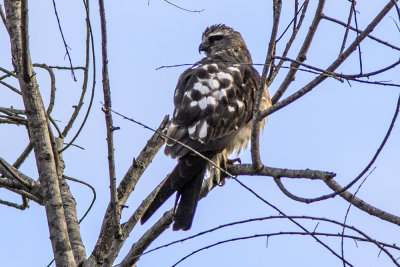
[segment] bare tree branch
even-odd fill
[[[258,118],[260,111],[260,107],[264,91],[267,90],[266,85],[266,79],[274,58],[276,47],[276,39],[281,11],[282,4],[282,0],[274,0],[273,3],[274,16],[273,17],[273,25],[270,39],[268,49],[267,55],[265,63],[259,84],[254,105],[252,125],[251,138],[251,149],[252,163],[253,167],[257,170],[261,169],[263,165],[261,160],[259,148],[259,137],[261,129],[261,121],[253,118]]]
[[[113,132],[119,128],[113,126],[113,121],[111,111],[111,94],[109,82],[108,69],[107,42],[107,33],[105,13],[104,4],[104,0],[99,0],[100,14],[101,27],[102,43],[102,78],[103,84],[104,106],[103,111],[105,114],[107,138],[108,157],[109,175],[110,185],[111,213],[113,221],[114,226],[113,230],[118,237],[122,235],[121,227],[119,222],[120,218],[121,211],[121,207],[118,199],[116,187],[115,164],[114,151],[113,136]]]
[[[337,175],[335,173],[308,169],[304,170],[295,170],[275,168],[265,166],[260,170],[254,170],[250,164],[242,164],[238,165],[228,165],[227,171],[233,175],[250,175],[278,177],[297,178],[320,179],[324,180],[327,179],[331,179]]]
[[[8,88],[14,92],[20,95],[21,95],[21,92],[16,88],[7,83],[0,80],[0,84],[1,84]]]
[[[345,32],[343,39],[341,48],[340,49],[339,56],[344,51],[348,35],[351,24],[352,16],[354,12],[353,13],[355,2],[356,1],[351,1],[350,11],[349,12],[348,19]]]
[[[332,180],[326,180],[325,182],[330,188],[336,192],[343,192],[339,194],[339,195],[347,201],[355,206],[371,215],[375,216],[386,221],[399,225],[400,225],[400,217],[389,213],[373,206],[360,199],[353,194],[347,191],[342,190],[345,189],[339,185],[335,180],[331,179]]]
[[[343,258],[344,256],[344,240],[343,236],[346,229],[347,228],[343,227],[342,228],[341,237],[342,235],[341,242],[341,254]],[[363,180],[358,187],[354,194],[355,196],[358,193],[364,183],[367,179],[372,173],[375,170],[376,166]],[[349,213],[352,206],[352,204],[350,203],[347,210],[345,215],[343,224],[346,224]],[[345,265],[344,263],[344,267],[346,267]]]
[[[8,29],[6,17],[4,13],[2,5],[0,5],[0,16],[5,27],[8,32]]]
[[[242,224],[246,224],[254,222],[262,221],[277,220],[286,220],[287,218],[283,216],[267,216],[265,217],[253,218],[245,220],[237,221],[221,225],[198,233],[185,238],[180,239],[151,249],[143,253],[141,256],[148,254],[160,249],[168,247],[172,245],[184,242],[225,228]],[[307,220],[314,221],[327,222],[327,223],[340,226],[344,229],[352,230],[363,237],[362,239],[358,236],[352,236],[358,240],[375,244],[380,250],[382,245],[382,247],[391,248],[400,251],[400,247],[399,247],[394,244],[390,244],[375,240],[359,229],[353,226],[347,225],[338,221],[326,218],[315,217],[311,216],[295,216],[291,215],[287,217],[294,219]],[[333,234],[332,236],[342,237],[340,234]],[[299,234],[307,235],[307,233],[299,232]]]
[[[189,12],[200,13],[204,11],[204,9],[198,10],[192,10],[184,8],[173,3],[167,0],[162,0],[165,2],[179,9]]]
[[[70,146],[71,146],[76,139],[79,135],[85,124],[88,118],[93,102],[95,89],[96,77],[96,60],[95,53],[93,36],[90,18],[89,7],[89,2],[83,0],[86,16],[86,35],[85,56],[85,60],[84,75],[82,84],[82,88],[80,98],[78,104],[74,107],[74,111],[69,120],[62,133],[60,137],[66,137],[68,133],[71,129],[83,105],[83,101],[86,94],[87,87],[88,83],[90,58],[90,51],[93,57],[92,62],[92,73],[93,71],[91,95],[88,107],[84,118],[78,130],[74,136],[71,140],[60,152],[64,151]],[[52,68],[57,68],[62,69],[62,68],[53,66]]]
[[[32,150],[33,148],[33,146],[31,142],[29,142],[27,146],[24,150],[16,160],[13,164],[13,165],[15,168],[19,168],[28,156]]]
[[[53,149],[53,153],[56,160],[58,177],[59,177],[59,182],[61,195],[68,232],[69,237],[76,264],[79,266],[82,262],[86,260],[86,251],[82,239],[80,232],[79,223],[77,217],[76,202],[71,193],[70,189],[63,176],[65,165],[63,160],[62,153],[59,153],[63,145],[63,138],[55,138],[52,134],[50,128],[49,130],[51,137],[52,145]]]
[[[118,194],[118,198],[121,206],[123,206],[134,189],[136,184],[161,147],[165,141],[157,132],[163,131],[168,121],[168,116],[165,116],[158,129],[149,140],[137,158],[133,160],[133,162],[120,183],[117,190]],[[130,231],[127,230],[136,223],[139,218],[133,223],[129,221],[125,223],[123,229],[125,229],[122,236],[117,240],[111,229],[112,229],[112,222],[110,214],[111,210],[111,204],[109,204],[103,220],[103,222],[98,240],[94,249],[88,261],[88,266],[94,262],[97,263],[103,263],[108,254],[110,253],[110,258],[114,257],[111,246],[117,246],[121,247],[123,243],[127,238]],[[131,218],[136,216],[132,215]],[[118,254],[118,249],[116,253]]]
[[[379,43],[396,50],[399,51],[400,51],[400,47],[394,45],[388,42],[382,40],[369,34],[368,33],[367,37]],[[344,23],[341,21],[323,14],[322,17],[322,18],[333,22],[342,26],[347,27],[346,23]],[[349,28],[353,31],[354,31],[360,34],[363,32],[351,26]]]
[[[313,39],[315,33],[321,20],[324,6],[325,4],[325,0],[319,0],[318,6],[315,13],[314,18],[300,50],[297,56],[296,61],[301,62],[305,61],[307,53]],[[290,69],[284,80],[273,97],[272,98],[272,103],[273,105],[278,102],[281,97],[284,93],[293,80],[297,71],[299,64],[292,62]]]
[[[299,11],[295,13],[294,20],[293,18],[294,24],[294,29],[290,38],[286,45],[281,57],[286,57],[289,51],[290,50],[299,30],[300,30],[301,27],[305,17],[309,2],[309,0],[305,0],[302,5]],[[271,86],[270,85],[274,80],[276,76],[279,72],[284,62],[285,61],[281,59],[277,65],[273,70],[268,77],[267,82],[267,86]],[[298,23],[296,23],[297,17],[297,15],[300,10],[302,11]]]
[[[395,4],[397,0],[393,0],[388,3],[371,22],[367,27],[339,57],[326,69],[326,72],[332,72],[342,64],[354,51],[358,46],[359,43],[369,35],[382,19],[391,9]],[[265,110],[260,112],[260,117],[256,119],[262,120],[261,119],[284,107],[298,99],[302,96],[309,92],[313,89],[324,80],[327,78],[325,75],[320,75],[313,80],[308,84],[290,96],[280,102],[275,103],[269,108]],[[273,99],[276,97],[274,95]]]
[[[7,179],[0,179],[0,187],[3,187],[8,189],[8,190],[13,192],[23,197],[34,201],[40,205],[43,205],[43,199],[33,194],[28,192],[21,188],[19,188],[18,184],[15,184],[15,181]]]
[[[86,56],[85,66],[73,67],[61,26],[54,0],[53,4],[59,28],[70,63],[69,67],[41,64],[32,64],[29,50],[27,6],[27,0],[5,0],[6,14],[0,9],[0,15],[10,36],[14,71],[0,67],[0,84],[23,97],[25,110],[17,110],[10,106],[0,108],[0,124],[24,125],[28,131],[29,142],[20,142],[27,145],[12,166],[0,157],[0,187],[17,194],[22,198],[22,202],[0,199],[0,204],[19,209],[28,208],[28,201],[32,200],[45,207],[56,266],[105,267],[112,266],[129,236],[137,225],[144,211],[154,197],[158,187],[153,190],[136,209],[124,209],[129,218],[121,225],[120,218],[123,209],[142,175],[164,143],[167,116],[156,131],[150,128],[154,133],[137,158],[133,161],[119,185],[116,182],[116,167],[114,156],[113,131],[119,128],[112,125],[111,92],[108,75],[107,34],[104,0],[99,0],[102,41],[102,50],[104,109],[106,123],[110,187],[110,199],[96,244],[88,259],[79,227],[75,200],[65,179],[75,180],[64,175],[63,151],[73,145],[85,125],[93,103],[96,77],[94,45],[89,10],[89,3],[83,0],[86,13]],[[309,236],[340,260],[343,266],[352,266],[349,252],[345,256],[343,243],[340,252],[320,237],[342,237],[373,244],[393,261],[394,265],[400,266],[391,250],[400,251],[396,245],[378,241],[356,228],[328,219],[312,217],[285,215],[280,207],[275,206],[235,177],[241,175],[272,177],[284,195],[296,201],[310,203],[339,195],[351,205],[385,221],[400,225],[400,217],[370,205],[367,199],[359,199],[348,190],[370,170],[392,132],[400,108],[400,95],[392,122],[381,144],[372,159],[356,178],[343,187],[335,181],[335,173],[310,169],[296,170],[263,166],[259,148],[259,127],[262,119],[299,99],[312,90],[328,77],[342,82],[354,82],[384,86],[400,87],[398,80],[379,81],[379,75],[399,67],[400,59],[393,63],[386,61],[380,69],[373,68],[364,74],[361,53],[362,42],[369,38],[384,48],[391,48],[400,52],[400,47],[370,34],[395,5],[400,19],[400,11],[395,0],[387,0],[386,6],[372,19],[364,30],[359,30],[357,20],[361,21],[361,13],[356,13],[356,1],[352,0],[346,23],[327,16],[323,13],[325,0],[319,0],[317,5],[312,6],[315,10],[315,14],[307,14],[310,0],[296,1],[284,6],[281,0],[273,0],[273,23],[265,63],[257,65],[263,68],[254,108],[251,152],[252,160],[249,164],[229,165],[222,171],[222,178],[230,177],[253,195],[281,215],[250,219],[245,221],[277,219],[288,220],[300,228],[300,232],[279,230],[275,232],[235,237],[217,242],[196,250],[182,258],[177,264],[194,254],[224,243],[254,238],[286,235]],[[61,132],[58,123],[50,115],[55,105],[56,79],[54,69],[65,71],[83,70],[83,81],[79,98],[70,117],[59,119],[66,122]],[[137,236],[128,253],[122,256],[121,266],[135,266],[142,255],[231,225],[240,224],[236,222],[211,229],[190,237],[170,243],[145,252],[149,247],[169,226],[173,220],[174,208],[167,212],[141,236]],[[323,18],[331,25],[337,24],[340,31],[344,32],[337,43],[340,53],[327,67],[312,66],[305,61],[312,42],[316,42],[316,32]],[[293,193],[286,187],[283,178],[321,180],[333,191],[328,194],[312,198],[304,198]],[[288,70],[279,86],[270,86],[278,88],[272,100],[274,105],[260,112],[261,88],[271,85],[282,69]],[[43,68],[48,72],[50,79],[50,100],[46,111],[32,66]],[[281,100],[299,71],[313,76],[310,82],[285,99]],[[18,170],[33,149],[39,176],[37,181]],[[342,233],[326,233],[301,224],[305,221],[323,222],[344,228]],[[358,50],[360,71],[352,69],[348,74],[338,73],[338,67]],[[63,148],[63,141],[72,128],[87,98],[91,98],[85,115],[77,130]],[[214,177],[209,177],[202,185],[201,198],[206,196],[215,186]],[[93,75],[92,88],[90,97],[86,95],[90,70]],[[279,25],[284,19],[290,21],[279,32]],[[299,41],[299,30],[304,30],[305,38]],[[182,8],[165,0],[169,4],[190,12],[202,12]],[[300,50],[293,52],[295,42],[301,45]],[[310,21],[310,29],[304,29],[304,21]],[[354,31],[355,38],[350,44],[349,37]],[[284,38],[285,46],[276,48]],[[18,79],[20,85],[16,87],[14,78]],[[88,69],[92,62],[94,71]],[[344,234],[344,229],[352,233]],[[92,52],[93,60],[89,59]],[[374,80],[368,80],[374,75]],[[189,148],[194,153],[200,153]],[[55,137],[52,131],[59,136]],[[184,66],[192,64],[175,65]]]
[[[306,203],[310,203],[323,200],[334,197],[339,194],[343,192],[347,192],[347,190],[363,177],[366,173],[372,166],[376,160],[386,144],[386,143],[390,136],[393,129],[399,112],[400,106],[400,95],[399,95],[394,114],[390,125],[384,138],[373,157],[367,165],[355,179],[354,179],[339,191],[334,191],[334,193],[329,194],[325,195],[315,198],[302,198],[294,195],[287,190],[281,182],[280,179],[281,176],[275,176],[274,179],[276,183],[281,190],[284,194],[292,199],[297,201]],[[372,210],[377,209],[371,206],[367,209]],[[335,181],[332,181],[332,185],[337,185]],[[327,178],[322,178],[326,182],[327,184]],[[381,219],[385,219],[380,217]],[[378,216],[380,215],[375,215]]]
[[[28,207],[27,203],[28,203],[27,201],[23,201],[23,203],[22,204],[18,204],[3,200],[0,199],[0,204],[4,205],[18,209],[23,210],[27,208]],[[21,198],[24,200],[26,200],[26,198]]]
[[[5,177],[12,178],[16,179],[19,183],[26,188],[31,190],[32,189],[39,186],[37,182],[25,175],[20,172],[15,168],[9,164],[2,158],[0,158],[0,173]]]
[[[48,107],[46,111],[47,115],[50,115],[53,109],[55,102],[55,93],[56,89],[55,82],[55,76],[53,71],[50,67],[45,64],[33,64],[34,67],[39,67],[44,69],[49,73],[50,79],[50,101]]]
[[[148,230],[146,232],[135,244],[133,244],[130,250],[123,260],[120,265],[121,267],[125,267],[131,266],[139,260],[141,255],[148,246],[169,227],[173,220],[174,208],[167,212]],[[203,181],[199,199],[200,200],[206,196],[215,186],[215,184],[212,177]],[[141,208],[144,209],[147,202],[149,199],[151,202],[151,197],[155,197],[154,196],[158,189],[157,187],[141,205],[137,210],[139,213]],[[138,221],[141,218],[137,218]]]
[[[11,50],[13,57],[13,64],[20,84],[29,126],[30,138],[33,144],[39,176],[44,198],[43,200],[46,210],[51,239],[56,262],[58,266],[76,266],[69,240],[62,204],[54,158],[53,156],[46,115],[34,73],[33,72],[28,43],[28,28],[27,5],[26,0],[5,0],[5,5],[8,25],[11,43]]]
[[[160,220],[159,220],[148,230],[142,236],[136,243],[132,245],[131,249],[120,264],[119,267],[129,267],[136,263],[140,258],[140,256],[143,252],[162,232],[169,227],[173,220],[173,216],[174,212],[172,208],[162,216]]]
[[[250,235],[246,236],[242,236],[219,241],[203,247],[199,249],[195,250],[191,253],[188,254],[171,266],[176,266],[188,258],[200,252],[222,244],[227,243],[238,241],[264,237],[268,238],[274,236],[290,235],[297,236],[295,235],[306,236],[311,236],[315,237],[319,236],[334,237],[341,237],[341,235],[336,233],[312,232],[308,233],[304,232],[286,232],[282,231],[280,232],[276,232],[261,234]],[[343,235],[344,238],[370,243],[376,244],[381,250],[385,252],[396,266],[400,266],[400,265],[391,253],[387,249],[383,248],[382,244],[378,243],[375,241],[360,237],[351,235]],[[347,261],[343,258],[344,263],[349,266],[354,266]]]
[[[78,80],[76,79],[73,67],[72,60],[70,55],[69,50],[70,49],[66,42],[62,29],[59,17],[56,6],[55,0],[53,0],[52,3],[53,3],[54,11],[57,21],[57,22],[59,29],[63,42],[65,48],[66,54],[68,58],[70,65],[71,69],[71,74],[75,82]]]
[[[288,216],[280,209],[263,198],[253,190],[247,186],[238,179],[233,179],[257,198],[267,205],[275,210],[281,215],[282,215],[298,227],[303,231],[310,234],[311,232],[297,221]],[[341,260],[349,264],[342,256],[337,253],[327,244],[318,238],[318,237],[312,235],[310,236],[316,240],[319,244],[325,248],[335,256]]]
[[[363,72],[362,56],[361,47],[361,42],[359,42],[357,47],[358,49],[359,62],[360,70],[360,74],[364,73]],[[355,0],[351,0],[352,2],[352,6],[351,6],[354,16],[354,20],[356,28],[357,31],[358,29],[357,12],[355,8],[356,2]],[[356,33],[358,37],[358,30]]]

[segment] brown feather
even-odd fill
[[[255,99],[260,81],[260,77],[257,71],[252,65],[251,56],[240,34],[224,24],[209,26],[204,32],[200,49],[206,51],[206,57],[201,60],[185,71],[179,78],[174,97],[175,111],[169,128],[167,132],[167,136],[177,140],[197,151],[221,162],[226,162],[226,157],[235,151],[239,152],[247,147],[251,136],[251,122]],[[186,230],[190,228],[197,203],[199,192],[207,163],[189,149],[168,138],[165,150],[165,154],[179,159],[179,163],[170,176],[173,181],[167,181],[164,189],[160,190],[159,195],[146,213],[142,222],[146,221],[165,200],[176,190],[181,197],[176,214],[174,230],[182,229]],[[271,104],[267,88],[264,89],[261,105],[261,110],[268,108]],[[180,169],[184,169],[184,174],[176,172]],[[201,164],[194,167],[189,167],[195,164]],[[265,119],[261,125],[264,126]]]

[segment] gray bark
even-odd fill
[[[27,2],[23,0],[4,0],[7,20],[7,25],[10,37],[12,57],[13,65],[20,85],[27,118],[30,138],[33,145],[37,167],[39,175],[39,180],[43,194],[43,201],[46,211],[52,246],[57,266],[76,266],[69,239],[60,192],[55,161],[52,149],[46,114],[33,69],[30,56],[28,41],[28,33]]]

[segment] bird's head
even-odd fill
[[[246,46],[244,41],[240,33],[227,26],[223,24],[217,24],[206,28],[202,36],[202,42],[199,47],[199,52],[204,51],[208,57],[209,56],[216,53],[222,52],[229,52],[237,55],[246,56],[246,62],[248,58],[251,62],[251,57]]]

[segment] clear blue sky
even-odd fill
[[[200,13],[185,12],[162,1],[120,1],[106,2],[110,80],[113,109],[155,128],[164,116],[173,112],[172,96],[178,77],[185,67],[156,70],[158,66],[197,62],[202,57],[197,51],[203,29],[212,24],[224,23],[241,32],[256,63],[264,63],[271,26],[272,1],[176,1],[175,3],[189,9],[204,10]],[[399,89],[336,81],[331,79],[326,81],[300,100],[271,116],[261,138],[261,153],[263,161],[267,166],[297,169],[316,169],[336,172],[338,182],[344,185],[358,175],[372,157],[384,136],[392,118]],[[97,87],[92,112],[86,127],[76,142],[83,150],[72,147],[63,155],[66,165],[65,174],[88,182],[96,188],[98,198],[91,212],[81,225],[82,236],[89,255],[95,244],[109,197],[104,117],[101,111],[100,39],[97,1],[91,1],[92,17],[97,53]],[[341,266],[341,262],[310,237],[279,236],[268,239],[262,238],[225,244],[200,253],[183,262],[180,266]],[[31,201],[29,210],[21,211],[0,205],[1,266],[46,266],[52,258],[52,254],[44,208]],[[228,222],[278,214],[233,181],[228,180],[225,186],[215,189],[198,205],[192,229],[188,232],[173,232],[169,228],[153,245],[160,245]],[[398,122],[387,145],[375,164],[376,168],[357,195],[365,201],[399,216],[398,191],[400,183],[398,168],[400,156],[400,130]],[[259,222],[225,229],[191,241],[178,244],[142,257],[139,266],[170,266],[191,251],[221,240],[247,235],[298,230],[291,222],[282,220]],[[30,3],[30,44],[33,63],[68,66],[52,7],[51,1]],[[308,205],[294,202],[281,193],[270,177],[243,177],[239,179],[289,215],[313,215],[342,221],[349,204],[339,198]],[[117,180],[121,179],[152,133],[127,121],[114,117],[115,125],[122,129],[115,132]],[[84,14],[81,1],[57,1],[58,11],[74,65],[83,65],[85,29]],[[339,52],[344,28],[323,21],[305,63],[323,68],[328,66]],[[175,161],[159,153],[138,184],[124,211],[122,221],[128,217],[148,194],[174,167]],[[80,82],[74,83],[69,72],[56,71],[57,98],[53,118],[65,124],[80,94]],[[348,218],[348,224],[358,227],[374,238],[390,243],[398,242],[400,232],[398,227],[379,220],[353,207]],[[355,266],[392,266],[391,261],[372,245],[348,240],[345,244],[346,257]],[[23,127],[0,125],[0,156],[12,163],[27,144],[26,133]],[[369,41],[362,45],[364,72],[373,71],[398,60],[398,53]],[[300,196],[313,197],[330,192],[326,186],[319,182],[283,180],[286,186]],[[387,1],[358,1],[359,6],[358,23],[362,30]],[[119,255],[124,255],[141,234],[167,210],[174,206],[172,197],[145,225],[136,227]],[[399,44],[399,34],[392,19],[387,16],[373,34],[388,41]],[[79,216],[83,215],[91,200],[90,190],[78,184],[69,183],[78,203]],[[10,49],[5,28],[0,25],[0,67],[11,69]],[[349,1],[327,1],[325,14],[346,21]],[[23,108],[20,98],[4,87],[0,87],[0,106]],[[306,84],[315,76],[310,74],[299,73],[284,98]],[[48,102],[49,82],[46,71],[36,69],[43,98]],[[353,74],[359,72],[356,53],[338,72]],[[288,1],[284,1],[280,33],[291,19],[293,11]],[[22,171],[33,178],[37,176],[32,155],[22,167]],[[400,83],[398,69],[375,79]],[[320,222],[317,230],[337,233],[342,229]],[[309,17],[300,33],[294,51],[288,57],[293,57],[310,23]],[[20,201],[18,197],[0,188],[0,199]],[[339,253],[341,241],[336,238],[324,239]],[[274,94],[282,79],[282,74],[269,89]],[[247,151],[241,155],[242,162],[251,162]],[[314,229],[316,222],[304,222],[310,231]],[[311,1],[309,15],[314,12],[316,1]],[[283,40],[278,46],[278,51],[283,51]],[[398,16],[392,11],[391,15],[395,20]],[[83,76],[77,71],[78,79]]]

